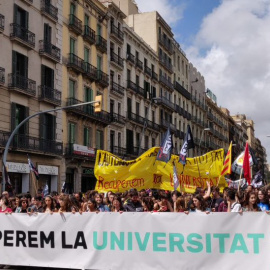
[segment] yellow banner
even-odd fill
[[[173,161],[176,166],[178,178],[180,183],[178,190],[189,193],[193,193],[197,187],[206,188],[206,181],[210,182],[211,186],[215,186],[218,184],[222,190],[227,184],[224,177],[222,177],[218,180],[222,169],[224,160],[224,150],[220,149],[209,152],[204,155],[193,158],[187,158],[187,162],[185,166],[178,162],[179,156],[173,155],[168,163],[155,160],[159,149],[159,147],[155,147],[150,149],[135,160],[125,161],[107,151],[99,150],[97,151],[95,167],[94,171],[97,181],[95,189],[100,192],[106,192],[110,191],[117,192],[123,192],[132,188],[136,188],[138,190],[151,188],[169,190],[174,190],[173,177]]]

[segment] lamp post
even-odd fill
[[[210,128],[205,128],[202,133],[200,138],[198,150],[201,152],[200,149],[202,138],[205,131],[210,131]]]
[[[23,125],[32,118],[39,115],[46,113],[53,112],[70,108],[87,105],[97,103],[99,103],[99,105],[96,112],[98,112],[101,105],[101,100],[102,99],[96,98],[100,96],[96,96],[96,97],[95,101],[90,101],[82,103],[66,106],[48,110],[38,112],[26,118],[21,122],[17,125],[11,134],[7,142],[4,150],[3,159],[3,166],[5,166],[6,166],[6,163],[8,151],[10,144],[14,136],[22,125]],[[5,180],[6,178],[5,171],[4,167],[3,167],[2,174],[2,191],[5,191]]]

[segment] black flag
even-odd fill
[[[156,160],[159,160],[164,162],[168,162],[170,160],[171,156],[171,154],[173,146],[172,137],[170,133],[170,130],[169,127],[166,133],[165,137],[162,143],[159,151],[157,155]]]
[[[187,127],[187,133],[186,133],[183,145],[180,151],[179,158],[179,162],[180,162],[184,165],[186,164],[186,160],[188,149],[194,148],[195,147],[192,134],[191,131],[189,124]]]

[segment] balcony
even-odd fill
[[[166,129],[170,128],[171,132],[175,134],[176,134],[177,129],[175,125],[164,119],[161,119],[160,127],[164,129]]]
[[[139,70],[143,71],[143,65],[142,61],[140,61],[137,57],[135,60],[135,64],[136,68],[141,69]]]
[[[95,81],[97,78],[97,68],[90,64],[91,63],[85,62],[84,63],[84,73],[83,75],[89,79],[91,81]]]
[[[80,58],[76,55],[72,53],[70,53],[68,57],[68,60],[67,67],[71,69],[77,73],[84,73],[85,69],[84,60]]]
[[[214,119],[214,115],[210,112],[208,110],[207,115],[207,117],[211,120],[213,121]]]
[[[189,100],[191,100],[191,94],[181,85],[176,81],[174,81],[174,89],[178,91],[178,92]]]
[[[119,114],[115,113],[110,113],[111,117],[111,122],[115,124],[117,124],[121,126],[124,126],[126,124],[126,120],[125,117]]]
[[[106,87],[109,85],[109,78],[108,74],[105,73],[100,70],[97,70],[97,78],[96,82],[101,86],[105,88]]]
[[[45,15],[47,17],[55,22],[59,21],[58,20],[58,9],[47,1],[43,0],[41,0],[41,13]]]
[[[157,83],[158,81],[158,74],[153,71],[152,72],[152,79],[156,81]]]
[[[127,152],[126,148],[121,147],[117,146],[113,146],[115,145],[111,146],[110,151],[112,153],[115,155],[120,156],[118,157],[123,158],[123,156],[125,156]]]
[[[4,15],[0,14],[0,32],[1,34],[4,30],[5,23],[5,19]]]
[[[33,0],[23,0],[26,4],[31,5],[33,4]]]
[[[97,35],[96,38],[96,46],[99,51],[103,53],[107,53],[107,40],[102,37],[103,36]]]
[[[1,67],[0,68],[0,85],[4,85],[5,81],[5,69]]]
[[[11,73],[11,74],[8,75],[9,83],[8,81],[8,86],[9,90],[13,90],[30,96],[36,96],[36,82],[23,76]]]
[[[126,60],[132,64],[135,64],[135,56],[133,54],[129,53],[127,53],[127,55]]]
[[[11,133],[9,132],[0,130],[0,147],[5,147],[7,142],[9,138]]]
[[[118,84],[114,82],[111,82],[111,89],[110,89],[112,93],[113,93],[122,97],[124,96],[124,94],[125,88]]]
[[[123,62],[123,58],[122,58],[118,55],[111,51],[111,62],[116,65],[116,66],[121,68],[122,70],[124,66]]]
[[[62,156],[63,152],[63,146],[62,142],[57,142],[53,140],[49,140],[30,136],[23,134],[16,134],[13,139],[11,146],[16,151],[20,150],[28,152],[32,152],[56,156]]]
[[[179,105],[175,104],[175,110],[178,114],[183,116],[184,111]]]
[[[197,99],[197,97],[193,95],[189,95],[191,96],[191,101],[195,103],[196,103]],[[177,83],[176,80],[175,83]]]
[[[174,87],[171,81],[164,76],[162,75],[160,75],[159,78],[159,82],[164,86],[168,88],[169,88],[169,90],[173,91],[174,89]]]
[[[34,49],[35,45],[35,34],[29,31],[28,29],[24,28],[18,24],[14,23],[12,23],[10,24],[11,28],[10,39],[13,41],[15,41],[28,48],[33,49]]]
[[[141,126],[145,126],[144,125],[145,118],[137,114],[133,113],[130,111],[128,111],[127,114],[127,119],[141,125]]]
[[[103,110],[102,111],[97,113],[95,112],[94,111],[94,106],[90,104],[91,105],[80,106],[66,109],[67,112],[72,112],[98,122],[98,123],[103,125],[105,126],[111,123],[111,118],[110,113],[107,112]],[[83,101],[78,100],[74,98],[68,98],[67,101],[66,106],[74,105],[76,104],[83,103]]]
[[[127,82],[127,87],[128,89],[133,91],[138,94],[144,97],[145,97],[145,94],[144,89],[139,86],[133,82],[129,80]]]
[[[175,104],[173,103],[165,97],[163,96],[162,96],[158,98],[158,104],[159,104],[166,107],[167,108],[173,111],[174,113],[176,106],[175,108]]]
[[[124,39],[124,34],[120,29],[115,26],[116,25],[111,24],[111,37],[115,38],[118,42],[123,43]]]
[[[173,47],[171,41],[170,43],[168,39],[166,39],[160,35],[159,38],[159,42],[163,48],[165,48],[169,54],[173,54]]]
[[[146,128],[152,129],[153,130],[157,132],[159,132],[160,126],[156,123],[149,120],[146,120]]]
[[[53,104],[53,105],[60,106],[61,104],[61,92],[57,90],[47,86],[43,85],[39,86],[39,101],[42,101]]]
[[[173,73],[173,69],[172,64],[167,60],[169,59],[165,59],[161,54],[159,57],[159,61],[161,65],[165,68],[171,73]]]
[[[84,25],[84,32],[83,36],[84,40],[86,40],[89,44],[93,45],[94,43],[95,45],[96,39],[95,31],[88,26],[86,25]]]
[[[150,78],[152,76],[152,72],[151,68],[150,68],[146,66],[144,66],[144,70],[145,74],[149,76]]]
[[[39,54],[48,58],[54,61],[59,63],[60,62],[61,54],[61,50],[59,48],[52,44],[43,40],[40,40],[39,43]]]
[[[68,158],[74,159],[81,160],[95,161],[96,154],[96,150],[95,148],[91,148],[86,146],[81,146],[81,148],[85,147],[85,152],[76,151],[74,148],[74,144],[72,143],[67,143],[65,146],[65,157]]]
[[[75,34],[80,35],[81,35],[83,31],[82,30],[82,21],[78,19],[75,15],[71,14],[69,16],[69,29],[75,33]]]

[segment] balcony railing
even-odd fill
[[[174,87],[171,81],[164,76],[162,75],[160,75],[159,78],[159,82],[167,87],[171,90],[175,89],[174,88]]]
[[[8,84],[8,88],[11,90],[15,90],[26,94],[31,96],[35,96],[36,94],[36,82],[23,76],[12,73],[8,76],[9,81]]]
[[[138,69],[143,70],[143,65],[142,61],[140,61],[137,57],[135,60],[135,64]]]
[[[10,24],[11,28],[11,32],[10,34],[11,40],[15,40],[21,42],[22,42],[22,44],[30,48],[34,48],[35,46],[35,34],[31,32],[27,29],[15,23],[12,23]]]
[[[160,127],[161,125],[161,127],[166,129],[169,128],[170,128],[170,130],[174,133],[176,133],[177,129],[176,126],[168,121],[164,120],[166,119],[161,119]]]
[[[101,51],[102,53],[106,53],[107,51],[107,40],[102,37],[103,36],[97,35],[96,38],[96,45],[97,49]]]
[[[126,60],[132,63],[133,64],[135,64],[135,56],[132,54],[131,53],[127,53],[127,55]]]
[[[82,33],[82,21],[75,16],[74,14],[70,14],[69,17],[69,29],[73,31],[78,35],[81,35]]]
[[[122,158],[125,154],[126,156],[127,151],[126,148],[121,147],[117,146],[113,146],[115,145],[111,146],[110,150],[111,152],[112,153]]]
[[[111,61],[116,64],[120,67],[123,68],[124,66],[123,62],[123,58],[122,58],[118,55],[111,51]]]
[[[137,123],[143,126],[144,124],[144,120],[145,118],[137,114],[133,113],[130,111],[128,111],[127,114],[127,118],[132,121]]]
[[[107,87],[109,84],[109,78],[108,74],[105,73],[100,70],[97,70],[97,83],[101,85],[103,87]]]
[[[111,117],[111,122],[116,123],[121,125],[125,125],[126,121],[125,117],[119,114],[115,113],[110,113]]]
[[[49,17],[55,21],[59,20],[58,19],[58,9],[47,1],[43,0],[41,0],[41,12],[45,14],[43,15],[48,15]]]
[[[11,133],[9,132],[0,130],[0,146],[2,147],[6,146],[6,144],[9,138]]]
[[[51,59],[57,62],[59,62],[61,57],[61,50],[59,48],[52,44],[43,40],[40,40],[39,43],[40,48],[39,49],[39,54],[42,55],[46,56]]]
[[[129,80],[127,82],[127,88],[128,88],[132,90],[138,94],[144,97],[145,97],[145,93],[144,89],[133,82]]]
[[[84,31],[83,38],[91,44],[91,45],[95,43],[96,39],[95,31],[88,26],[86,25],[84,25]]]
[[[118,84],[114,82],[112,82],[111,85],[111,92],[113,92],[122,96],[124,96],[124,92],[125,88]]]
[[[146,66],[144,66],[144,72],[151,77],[152,76],[152,72],[151,68],[150,68]]]
[[[24,150],[30,152],[44,153],[50,155],[57,155],[62,156],[63,150],[63,145],[61,142],[57,142],[53,140],[50,140],[39,138],[34,137],[23,134],[16,134],[13,139],[12,144],[11,142],[11,147],[16,149],[17,150]]]
[[[164,38],[164,37],[160,35],[159,38],[159,43],[171,54],[173,54],[173,47],[171,42],[169,42],[169,40]]]
[[[160,126],[156,123],[152,121],[148,120],[146,120],[146,128],[150,128],[156,131],[157,132],[159,132]]]
[[[5,19],[4,15],[0,14],[0,32],[3,32],[4,30],[5,23]]]
[[[97,68],[90,64],[91,63],[85,62],[84,63],[84,74],[82,74],[92,81],[95,81],[97,78]]]
[[[68,60],[67,67],[73,69],[75,72],[80,73],[84,73],[85,69],[85,65],[84,60],[80,58],[76,55],[72,53],[70,53],[68,57]]]
[[[124,34],[120,29],[115,26],[116,25],[111,24],[111,32],[112,36],[114,36],[119,40],[123,42],[124,38]]]
[[[167,69],[170,73],[173,73],[173,69],[172,64],[167,60],[169,59],[165,59],[161,54],[159,57],[160,64],[164,66],[163,67]]]
[[[100,124],[107,125],[111,122],[111,118],[110,113],[103,110],[102,111],[97,113],[95,112],[94,111],[94,107],[91,103],[90,105],[80,106],[73,108],[69,108],[65,110],[67,111],[71,111],[83,116],[90,118],[90,119],[98,121]],[[67,101],[67,106],[83,103],[83,101],[78,100],[74,98],[68,98]]]
[[[175,111],[175,107],[176,108],[174,103],[173,103],[165,97],[163,96],[162,96],[158,99],[158,103],[159,103],[164,106],[165,106],[169,109],[173,111]]]
[[[178,91],[178,92],[189,100],[191,99],[191,94],[182,86],[176,81],[174,81],[174,89]]]
[[[54,104],[60,106],[61,104],[61,92],[57,90],[47,86],[43,85],[42,85],[40,86],[39,87],[39,100],[42,101],[46,101],[46,102]]]
[[[0,85],[3,85],[5,82],[5,69],[1,67],[0,68]]]
[[[153,80],[158,81],[158,74],[153,71],[152,72],[152,78]]]

